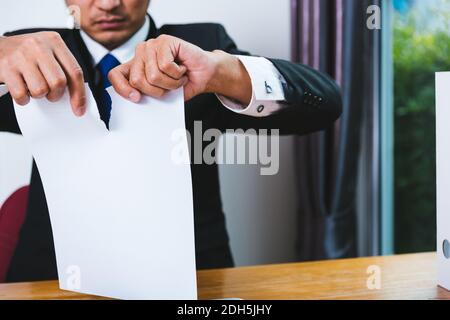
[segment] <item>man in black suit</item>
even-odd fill
[[[238,49],[223,27],[216,24],[166,25],[158,29],[151,18],[146,14],[150,0],[66,0],[67,4],[79,6],[81,29],[38,29],[17,31],[0,38],[0,84],[5,83],[10,92],[0,97],[0,130],[20,134],[13,108],[13,100],[25,106],[31,97],[40,98],[45,97],[51,101],[58,101],[68,87],[74,114],[80,117],[85,113],[86,95],[83,82],[89,82],[103,119],[107,124],[111,110],[105,104],[104,89],[110,85],[125,98],[137,102],[145,95],[162,98],[167,91],[183,87],[185,95],[186,129],[193,134],[194,122],[201,121],[203,130],[214,128],[224,131],[228,129],[279,129],[281,133],[302,135],[329,128],[341,114],[341,99],[338,87],[329,77],[303,65],[281,60],[252,57]],[[192,164],[197,262],[198,269],[225,267],[233,266],[220,195],[217,165],[204,164]],[[8,276],[8,281],[29,281],[53,279],[57,277],[52,235],[46,201],[39,173],[34,164],[32,176],[27,216]]]

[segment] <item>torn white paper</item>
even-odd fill
[[[182,90],[173,91],[160,101],[146,97],[139,105],[121,98],[114,90],[109,90],[113,105],[109,132],[100,118],[95,101],[87,86],[88,97],[87,114],[81,118],[76,118],[71,111],[68,94],[59,103],[50,103],[45,99],[33,100],[25,107],[15,106],[18,122],[35,158],[42,178],[50,214],[56,251],[59,278],[61,289],[121,299],[197,299],[194,234],[192,185],[189,165],[177,165],[171,160],[172,132],[185,128],[184,103]]]

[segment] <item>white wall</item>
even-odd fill
[[[248,265],[295,261],[296,225],[296,189],[294,177],[293,164],[292,138],[287,137],[281,140],[281,154],[280,173],[273,177],[261,177],[257,166],[222,166],[220,172],[224,208],[227,216],[232,248],[237,265]],[[230,34],[236,41],[239,47],[260,55],[288,59],[290,55],[290,0],[243,0],[239,1],[219,0],[152,0],[150,11],[159,26],[164,23],[217,22],[224,24]],[[2,1],[0,7],[0,32],[26,27],[41,26],[65,26],[67,22],[63,0],[16,0],[14,1]],[[10,140],[8,146],[8,152],[4,153],[2,147],[3,139],[0,134],[0,169],[4,159],[9,158],[8,163],[14,162],[12,157],[23,157],[23,148],[19,146],[13,148]],[[0,175],[0,187],[4,182],[4,177]]]

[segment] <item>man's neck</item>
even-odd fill
[[[136,46],[141,42],[146,41],[151,25],[150,18],[147,16],[140,28],[134,32],[131,36],[126,39],[119,44],[113,45],[106,45],[96,41],[85,32],[81,29],[81,34],[82,38],[91,54],[94,59],[95,64],[98,64],[103,57],[108,53],[113,53],[118,60],[122,63],[126,62],[133,58]]]

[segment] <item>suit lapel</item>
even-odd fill
[[[156,38],[160,35],[160,31],[157,27],[154,21],[150,15],[148,15],[148,16],[150,20],[150,27],[149,32],[147,38],[147,40]]]
[[[87,81],[91,87],[95,87],[99,84],[99,80],[96,74],[97,74],[96,69],[93,62],[93,59],[86,46],[82,38],[78,29],[73,30],[73,35],[74,41],[70,41],[73,47],[69,47],[78,62],[83,70],[84,75],[85,77],[85,81]]]
[[[100,106],[102,102],[102,95],[103,89],[102,87],[100,75],[96,68],[94,64],[93,59],[81,37],[80,30],[74,29],[72,32],[72,38],[66,43],[74,56],[78,62],[83,71],[85,79],[89,86],[92,92],[98,106]],[[101,112],[100,108],[98,112]]]

